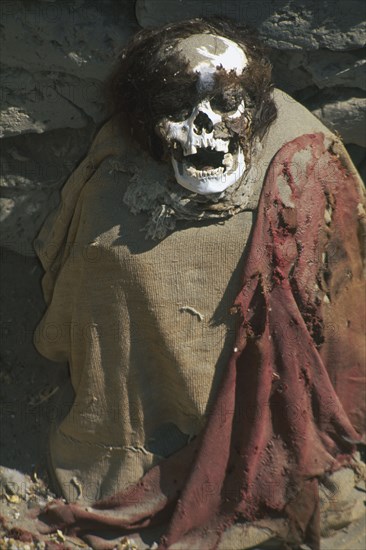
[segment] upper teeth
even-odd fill
[[[192,155],[197,153],[197,148],[210,148],[217,151],[224,152],[228,152],[229,144],[229,140],[218,139],[214,138],[212,133],[207,135],[204,131],[201,136],[196,136],[192,141],[187,143],[183,148],[183,152],[184,156]]]

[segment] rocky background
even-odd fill
[[[255,25],[270,49],[276,84],[302,102],[331,128],[340,133],[361,173],[366,172],[365,105],[365,9],[363,0],[244,0],[240,1],[122,0],[2,0],[0,4],[2,41],[1,55],[2,97],[0,128],[2,140],[1,205],[3,270],[1,336],[3,369],[1,374],[3,406],[1,412],[2,440],[1,464],[29,473],[44,470],[47,431],[52,418],[53,402],[66,376],[66,367],[54,365],[38,355],[32,344],[32,334],[44,308],[40,288],[41,269],[32,249],[32,242],[44,218],[56,205],[63,182],[87,150],[93,135],[105,117],[102,84],[120,48],[138,28],[197,15],[221,14]]]

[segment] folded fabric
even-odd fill
[[[91,505],[52,503],[40,517],[53,530],[59,528],[93,542],[93,548],[107,548],[109,534],[142,532],[146,527],[165,525],[158,548],[217,548],[225,532],[237,522],[253,522],[266,518],[285,517],[288,526],[286,537],[291,544],[308,543],[314,550],[319,548],[320,532],[319,479],[344,467],[355,468],[354,455],[364,425],[365,399],[363,346],[364,318],[360,297],[363,283],[363,270],[360,240],[365,223],[362,193],[358,177],[342,145],[321,133],[300,135],[283,146],[273,158],[266,174],[254,227],[245,251],[240,289],[231,312],[237,320],[235,341],[210,406],[205,425],[188,443],[150,467],[139,481]],[[94,305],[85,293],[80,307],[85,307],[92,321]],[[73,384],[78,390],[86,373]]]

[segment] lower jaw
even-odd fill
[[[184,163],[176,160],[172,157],[172,162],[177,182],[185,188],[195,193],[206,195],[207,194],[216,194],[224,191],[239,180],[243,175],[245,167],[244,155],[240,149],[231,168],[217,167],[219,168],[208,170],[198,170],[191,167],[187,168]]]

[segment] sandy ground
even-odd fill
[[[42,538],[37,531],[35,522],[30,515],[56,497],[46,471],[47,441],[50,427],[55,420],[53,412],[58,393],[69,378],[67,366],[54,364],[41,357],[34,348],[32,341],[33,331],[42,314],[44,307],[40,284],[42,270],[36,259],[29,258],[4,250],[2,255],[1,288],[1,348],[0,395],[1,399],[0,440],[0,550],[13,549],[73,550],[90,547],[60,532]],[[341,529],[333,536],[322,540],[321,550],[364,550],[366,546],[366,516],[349,526]],[[125,550],[134,548],[133,544],[126,539],[116,549]],[[18,305],[22,304],[20,315]]]

